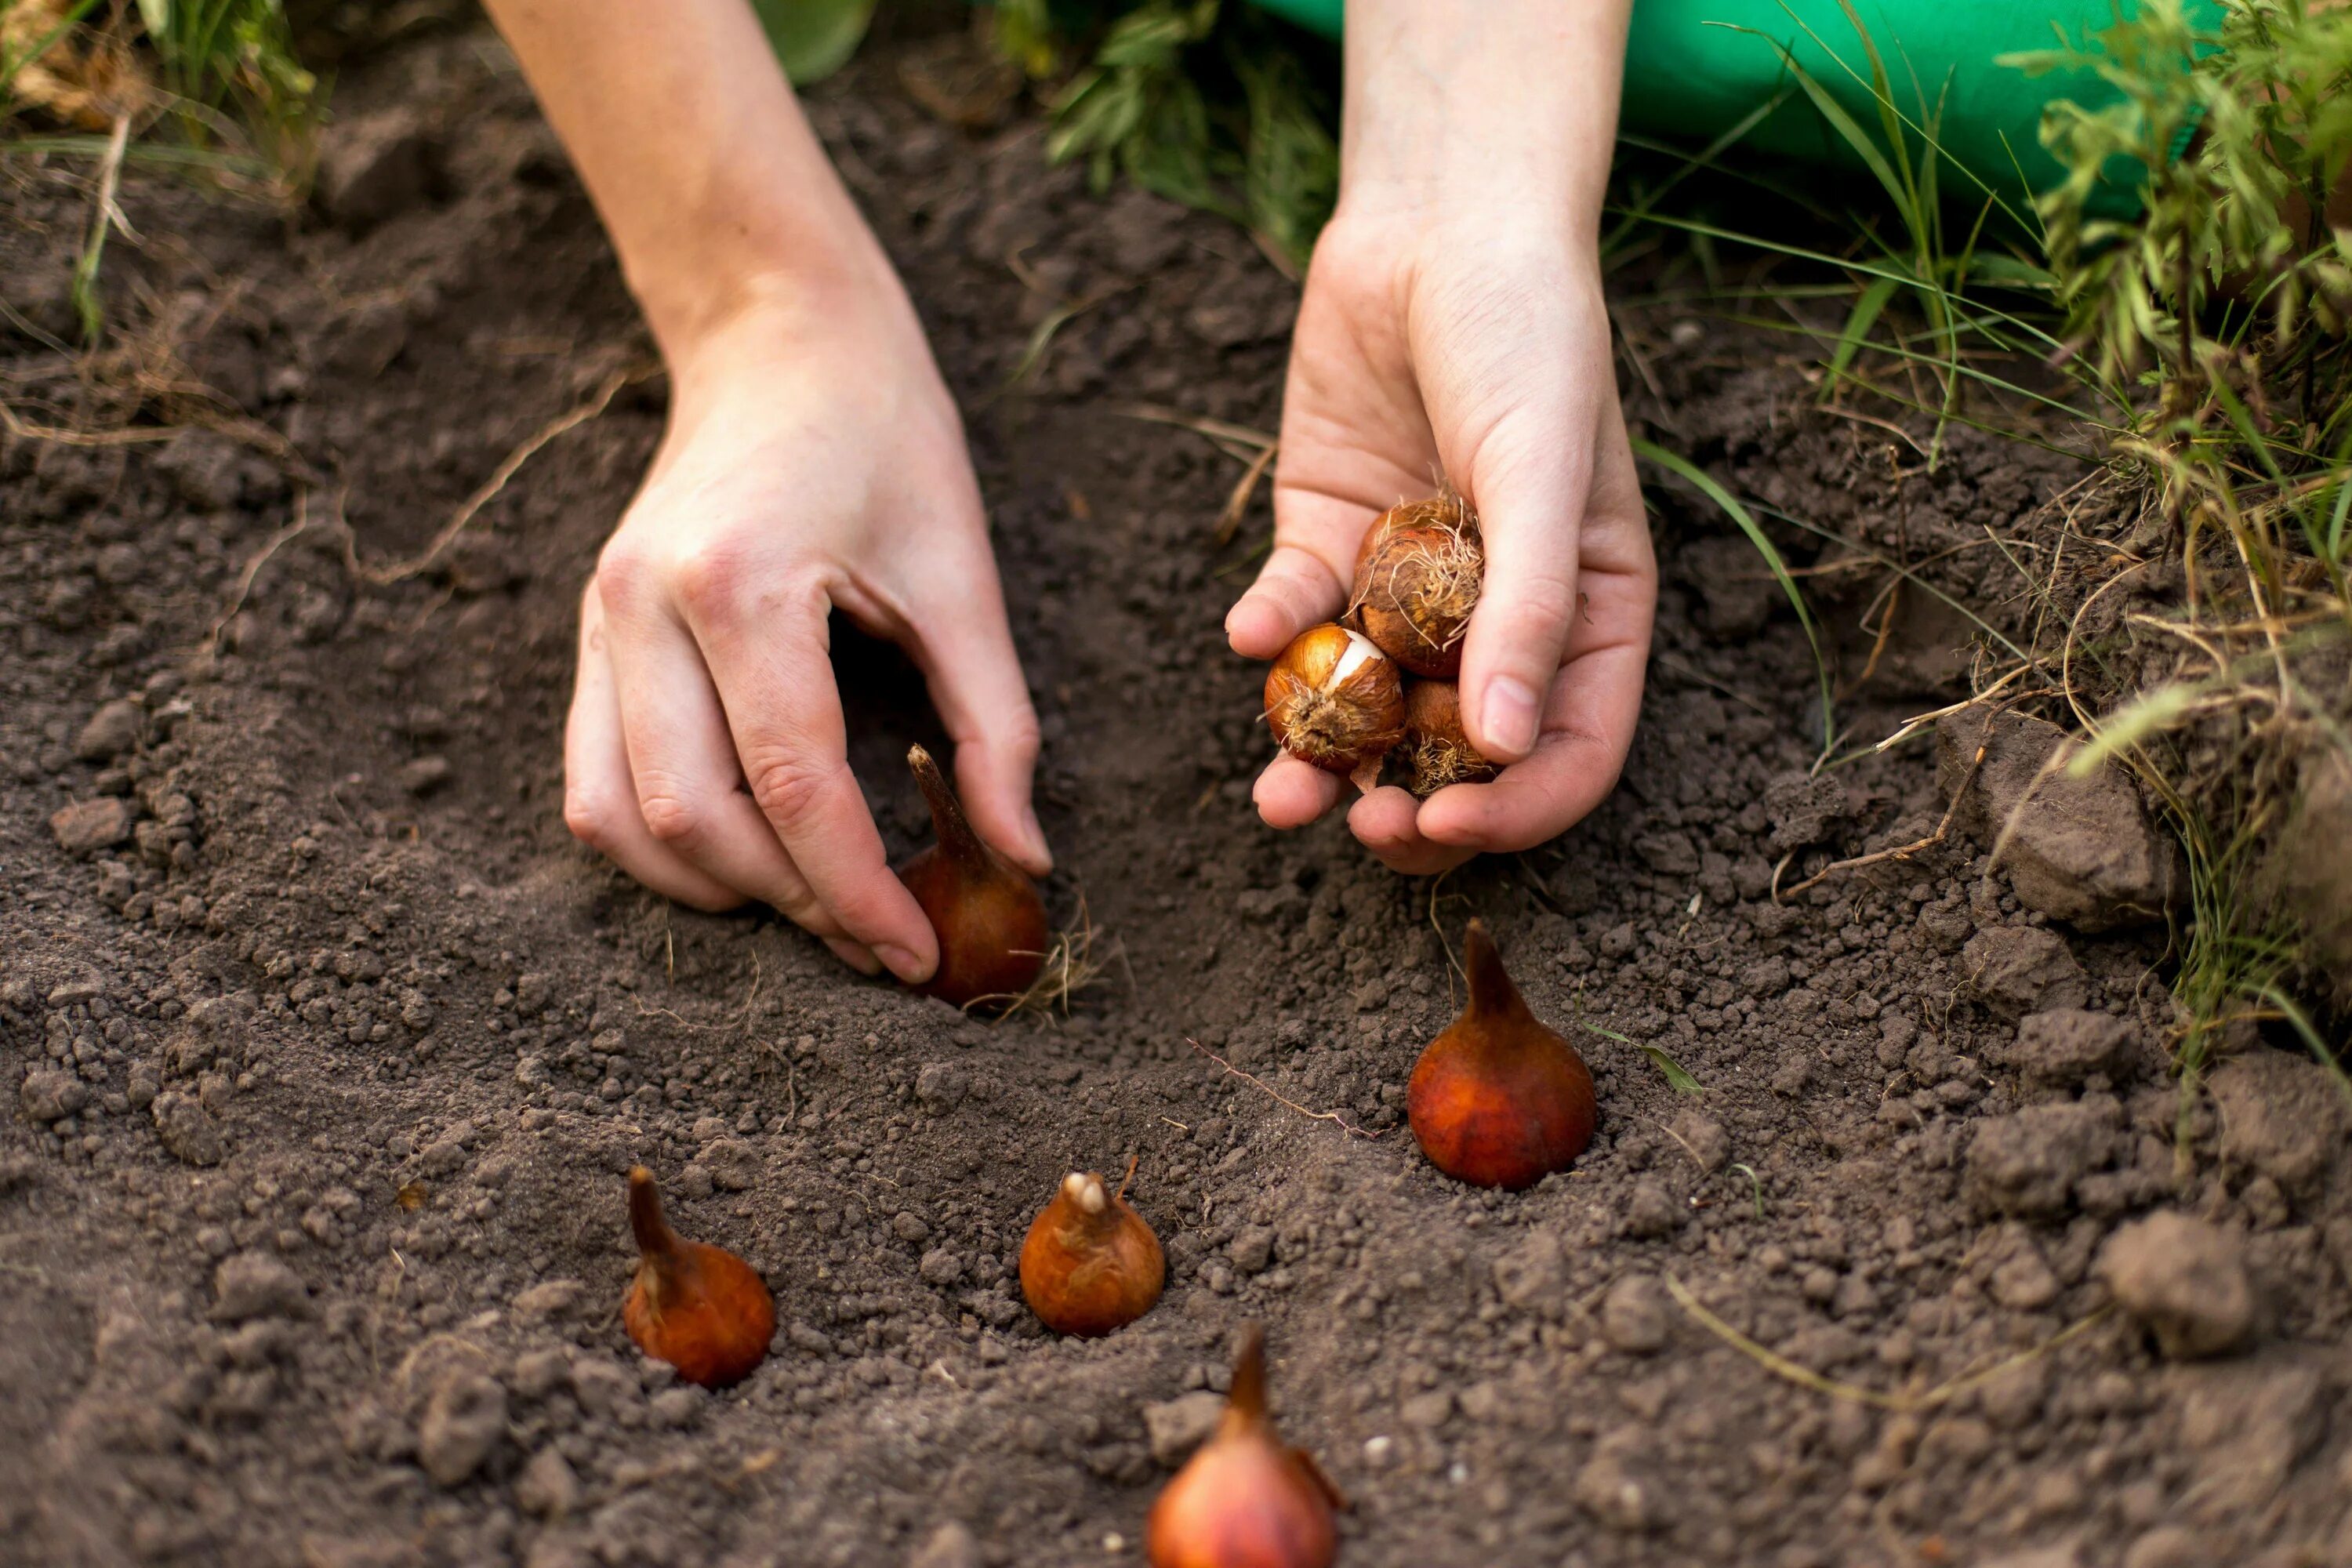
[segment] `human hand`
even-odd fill
[[[1655,597],[1655,567],[1616,391],[1596,238],[1613,130],[1625,1],[1485,0],[1475,9],[1426,0],[1364,0],[1349,6],[1341,202],[1315,250],[1295,331],[1275,480],[1276,542],[1272,556],[1225,621],[1235,651],[1264,659],[1345,605],[1360,537],[1381,510],[1452,480],[1479,513],[1486,559],[1486,583],[1465,642],[1459,689],[1468,737],[1489,760],[1508,764],[1492,783],[1447,786],[1419,804],[1402,788],[1375,788],[1351,806],[1349,826],[1387,865],[1408,874],[1434,874],[1485,850],[1522,849],[1557,835],[1591,810],[1616,782],[1637,717]],[[1255,791],[1261,816],[1277,828],[1310,823],[1339,800],[1340,779],[1285,754],[1267,766]]]
[[[1392,784],[1369,792],[1349,812],[1351,829],[1384,862],[1405,874],[1434,874],[1485,850],[1522,849],[1557,835],[1591,810],[1616,782],[1637,716],[1655,594],[1655,567],[1615,389],[1608,326],[1594,258],[1546,236],[1415,236],[1380,223],[1336,220],[1318,248],[1297,325],[1276,476],[1276,548],[1225,624],[1236,652],[1270,658],[1301,630],[1340,612],[1363,531],[1387,506],[1430,492],[1442,472],[1478,510],[1486,553],[1486,584],[1465,643],[1461,682],[1465,725],[1479,751],[1507,766],[1492,783],[1448,786],[1421,802]],[[1255,791],[1261,816],[1277,828],[1310,823],[1339,800],[1342,780],[1285,753],[1267,767]]]
[[[937,965],[937,940],[924,914],[887,866],[881,840],[846,761],[844,717],[828,656],[829,610],[902,646],[920,667],[956,750],[956,776],[967,812],[982,836],[1034,875],[1045,874],[1051,858],[1028,796],[1039,731],[1011,639],[961,423],[903,293],[883,269],[840,289],[777,290],[669,348],[674,381],[669,427],[639,491],[605,548],[583,598],[578,680],[566,733],[566,820],[575,834],[659,893],[711,910],[758,900],[778,909],[859,969],[919,984]]]

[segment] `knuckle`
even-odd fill
[[[562,816],[570,832],[581,842],[599,853],[609,855],[618,840],[617,816],[613,801],[602,792],[576,785],[566,790]]]
[[[798,753],[783,752],[753,760],[747,773],[747,783],[756,805],[771,821],[781,825],[803,819],[814,809],[831,783],[831,768]]]
[[[639,549],[617,537],[601,553],[594,576],[594,586],[607,611],[625,615],[646,600],[657,574],[653,563]]]
[[[709,617],[725,616],[732,610],[743,579],[742,566],[735,552],[722,547],[707,544],[687,552],[670,569],[677,601],[693,616]]]
[[[686,849],[698,842],[706,830],[708,816],[701,805],[682,792],[658,789],[642,793],[637,806],[648,831],[657,840],[675,848]]]

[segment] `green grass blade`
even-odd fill
[[[1828,365],[1829,380],[1822,393],[1824,399],[1833,395],[1835,388],[1864,343],[1885,307],[1900,286],[1895,279],[1881,277],[1873,280],[1860,294],[1846,321]]]
[[[1825,750],[1834,740],[1832,681],[1814,618],[1786,562],[1751,511],[1713,478],[1683,457],[1647,440],[1635,438],[1630,443],[1636,457],[1667,470],[1695,487],[1738,527],[1767,564],[1796,614],[1811,647],[1819,678],[1823,746]]]

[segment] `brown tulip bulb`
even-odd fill
[[[1165,1271],[1163,1249],[1150,1226],[1123,1196],[1136,1166],[1133,1159],[1118,1192],[1109,1192],[1101,1174],[1071,1172],[1029,1228],[1020,1254],[1019,1273],[1024,1296],[1041,1321],[1057,1332],[1082,1337],[1104,1335],[1139,1318],[1151,1308],[1161,1293]]]
[[[1360,545],[1350,600],[1351,615],[1370,639],[1412,674],[1452,679],[1460,670],[1462,642],[1480,595],[1485,564],[1478,521],[1457,492],[1448,487],[1436,496],[1394,507],[1375,521]]]
[[[1429,679],[1409,683],[1405,692],[1406,761],[1412,772],[1411,790],[1423,797],[1456,783],[1478,783],[1492,779],[1500,771],[1471,744],[1463,724],[1458,688],[1454,681]]]
[[[629,1172],[629,1215],[641,1259],[623,1308],[623,1324],[645,1354],[670,1364],[684,1380],[709,1387],[725,1386],[747,1375],[764,1357],[776,1325],[772,1297],[757,1272],[746,1261],[719,1247],[682,1239],[666,1223],[652,1174],[641,1165]]]
[[[1281,1445],[1266,1417],[1263,1333],[1256,1324],[1245,1326],[1221,1424],[1160,1494],[1147,1518],[1146,1548],[1150,1568],[1328,1568],[1338,1554],[1333,1512],[1347,1504],[1308,1453]]]
[[[1591,1141],[1598,1115],[1593,1079],[1584,1062],[1565,1039],[1535,1018],[1506,973],[1484,921],[1471,921],[1464,952],[1469,1001],[1460,1016],[1423,1050],[1408,1082],[1407,1110],[1411,1127],[1424,1153],[1440,1170],[1466,1183],[1509,1189],[1523,1188],[1571,1163]]]
[[[1384,755],[1402,739],[1404,699],[1396,665],[1363,635],[1330,623],[1302,633],[1276,658],[1265,686],[1265,715],[1277,742],[1289,753],[1325,770],[1349,776],[1362,789],[1370,789]]]
[[[919,744],[910,749],[908,760],[929,807],[938,841],[907,859],[896,871],[929,920],[940,950],[937,971],[920,990],[962,1008],[982,1001],[1009,1001],[1024,994],[1037,979],[1050,942],[1046,910],[1034,883],[1013,863],[977,837],[933,757]]]

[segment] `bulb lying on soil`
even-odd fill
[[[1361,789],[1370,789],[1383,757],[1402,735],[1404,714],[1401,680],[1395,664],[1365,637],[1332,623],[1303,632],[1276,658],[1264,688],[1266,717],[1276,741],[1286,752],[1324,770],[1349,776]]]
[[[1350,613],[1371,640],[1412,674],[1452,679],[1460,672],[1462,642],[1483,584],[1484,553],[1478,521],[1459,494],[1448,487],[1433,497],[1396,506],[1374,521],[1360,546],[1350,599]]]
[[[1591,1142],[1598,1113],[1592,1078],[1583,1060],[1564,1038],[1537,1020],[1505,972],[1484,921],[1473,920],[1468,928],[1465,953],[1469,998],[1463,1013],[1421,1055],[1407,1086],[1407,1115],[1417,1142],[1432,1163],[1446,1173],[1474,1184],[1513,1189],[1525,1187],[1570,1164]]]
[[[1018,1261],[1023,1294],[1040,1320],[1058,1332],[1083,1337],[1103,1335],[1139,1318],[1157,1301],[1163,1287],[1165,1266],[1162,1248],[1150,1226],[1123,1196],[1136,1165],[1132,1159],[1118,1190],[1112,1194],[1098,1173],[1071,1173],[1028,1229]]]
[[[1328,1568],[1338,1552],[1333,1511],[1346,1502],[1306,1450],[1282,1446],[1266,1418],[1263,1332],[1255,1322],[1244,1328],[1230,1385],[1228,1404],[1219,1426],[1164,1489],[1147,1518],[1146,1546],[1150,1568]]]
[[[977,837],[933,757],[919,744],[909,750],[908,762],[930,810],[938,842],[909,858],[896,870],[933,926],[940,951],[938,969],[922,991],[961,1007],[983,1000],[1016,998],[1038,979],[1050,938],[1043,897],[1026,874]]]
[[[1464,728],[1457,685],[1453,681],[1430,679],[1412,682],[1405,689],[1405,751],[1412,775],[1410,787],[1414,795],[1426,796],[1453,784],[1486,782],[1500,771],[1474,747]]]
[[[666,1223],[653,1176],[641,1165],[629,1172],[629,1215],[641,1260],[623,1307],[624,1325],[645,1354],[672,1365],[683,1379],[707,1387],[723,1386],[745,1377],[764,1357],[776,1323],[772,1297],[756,1271],[742,1259],[720,1248],[680,1238]]]

